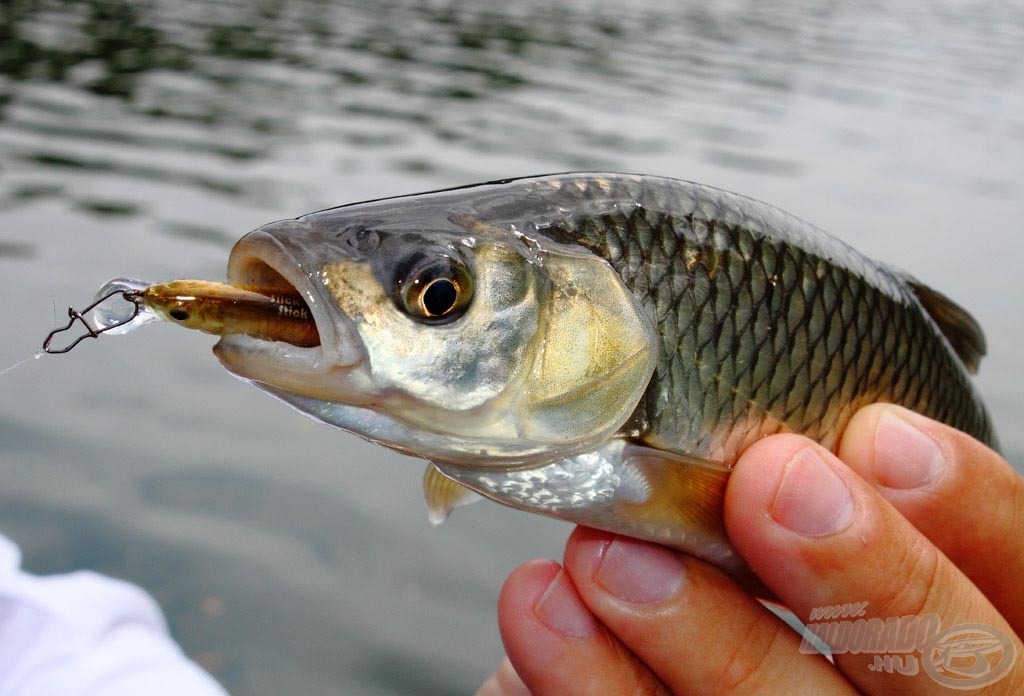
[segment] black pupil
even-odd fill
[[[457,288],[451,280],[442,278],[431,281],[424,290],[421,299],[422,305],[428,316],[441,316],[448,312],[455,304],[457,297]]]
[[[169,313],[172,318],[176,320],[183,321],[188,318],[188,313],[185,309],[179,308],[174,308]]]

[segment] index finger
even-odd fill
[[[1001,455],[964,433],[898,406],[878,404],[861,409],[853,418],[844,432],[838,455],[952,560],[983,592],[1018,631],[1024,628],[1024,597],[1020,591],[1019,578],[1024,576],[1024,480]]]
[[[758,442],[741,455],[726,493],[725,524],[737,549],[767,586],[803,620],[820,619],[819,628],[837,653],[836,664],[862,691],[874,694],[902,693],[927,694],[935,692],[934,663],[927,636],[944,636],[935,624],[947,629],[964,624],[981,624],[1007,639],[998,666],[1007,668],[991,693],[1017,693],[1024,685],[1024,665],[1014,661],[1023,648],[1009,625],[981,592],[929,541],[877,493],[873,488],[826,449],[796,435],[777,435]],[[918,654],[902,653],[892,636],[876,635],[892,618],[897,629],[915,617],[937,628],[913,645]],[[841,616],[844,611],[855,613],[850,617]]]

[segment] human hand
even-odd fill
[[[1024,598],[1018,586],[1024,570],[1024,480],[998,454],[960,432],[894,405],[872,405],[858,412],[845,430],[837,457],[807,439],[789,434],[768,437],[750,447],[737,462],[726,492],[725,525],[734,546],[769,589],[804,622],[816,608],[863,603],[863,618],[913,617],[937,619],[943,631],[960,624],[981,624],[1004,633],[1009,641],[989,657],[990,669],[1015,650],[1016,663],[985,692],[1005,695],[1024,691],[1024,654],[1018,633],[1024,629]],[[514,570],[500,594],[498,618],[508,658],[477,692],[479,696],[731,693],[932,694],[944,689],[923,663],[937,654],[930,649],[889,656],[881,650],[840,654],[834,660],[800,651],[801,637],[720,571],[698,560],[649,543],[578,527],[567,541],[563,567],[553,561],[533,560]],[[877,668],[886,658],[918,670],[912,676]],[[948,663],[969,667],[972,656]]]

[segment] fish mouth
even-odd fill
[[[352,321],[344,313],[319,279],[319,267],[306,257],[300,244],[294,252],[286,240],[303,234],[305,223],[299,219],[269,224],[248,234],[236,243],[229,257],[227,275],[228,282],[234,286],[259,288],[261,293],[280,292],[286,295],[301,297],[315,324],[319,340],[319,345],[297,346],[284,341],[266,340],[243,334],[225,334],[213,349],[225,368],[240,378],[277,391],[290,392],[314,398],[347,401],[359,385],[353,384],[358,368],[366,362],[365,348]]]

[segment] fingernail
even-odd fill
[[[611,594],[625,601],[636,603],[646,603],[663,601],[677,593],[683,582],[684,566],[677,554],[659,546],[618,536],[605,550],[594,577],[595,581]]]
[[[582,602],[564,570],[560,570],[536,603],[534,609],[537,616],[549,629],[562,636],[572,638],[581,638],[593,635],[598,629],[598,624]]]
[[[925,487],[936,479],[945,462],[943,453],[938,443],[930,436],[896,414],[886,411],[880,416],[875,433],[875,451],[874,478],[882,486],[894,489],[913,489]]]
[[[812,447],[806,447],[795,455],[786,465],[771,508],[771,516],[776,522],[804,536],[823,536],[836,533],[846,528],[853,519],[853,503],[848,486],[831,468]]]

